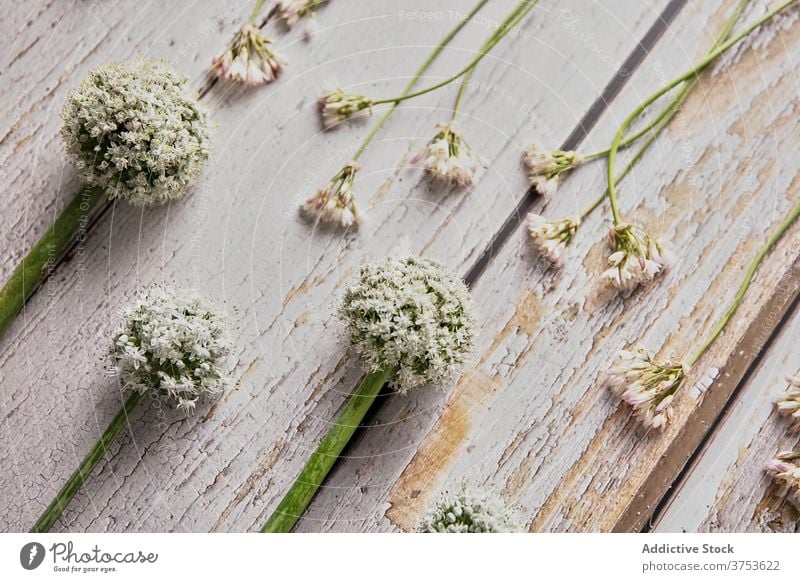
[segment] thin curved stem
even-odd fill
[[[394,370],[390,369],[368,374],[346,404],[317,448],[311,456],[291,487],[260,531],[263,533],[289,533],[310,503],[329,472],[360,424],[382,388],[392,375]]]
[[[84,187],[65,208],[21,262],[0,290],[0,337],[4,333],[22,309],[28,299],[49,274],[82,230],[87,228],[90,217],[104,196],[103,189],[95,187]]]
[[[259,13],[260,13],[263,6],[266,0],[256,0],[254,8],[249,17],[249,23],[254,26],[256,25],[256,21]]]
[[[412,76],[412,78],[406,86],[401,96],[407,95],[432,63],[449,43],[464,27],[473,17],[489,0],[480,0],[471,10],[454,28],[449,31]],[[378,132],[393,114],[400,102],[397,102],[392,105],[378,120],[364,139],[353,157],[353,161],[357,161]]]
[[[679,92],[651,124],[633,136],[627,138],[620,144],[620,148],[624,147],[637,140],[646,133],[650,133],[633,156],[628,162],[622,172],[615,177],[616,183],[620,183],[630,172],[662,130],[668,125],[697,83],[699,78],[695,77],[686,81],[684,85]],[[749,0],[741,0],[715,39],[709,53],[719,46],[730,34],[733,28],[743,13]],[[607,189],[591,203],[578,217],[581,222],[587,218],[596,208],[600,206],[607,196]],[[606,155],[610,149],[583,156],[585,160]]]
[[[421,90],[395,97],[375,100],[371,103],[377,105],[391,103],[396,104],[434,91],[449,84],[465,75],[479,63],[509,31],[509,24],[517,14],[520,9],[526,15],[538,2],[538,0],[522,0],[507,18],[501,24],[499,29],[501,33],[496,33],[490,38],[489,42],[484,51],[479,53],[467,66],[454,75],[440,82]]]
[[[763,16],[723,43],[718,46],[693,67],[655,92],[639,105],[622,123],[613,140],[608,155],[607,175],[608,183],[607,193],[610,203],[615,225],[622,223],[618,207],[615,184],[614,166],[617,152],[621,146],[623,136],[632,123],[647,107],[673,88],[688,79],[695,77],[719,56],[728,50],[738,42],[775,15],[792,4],[797,0],[786,0]]]
[[[486,53],[490,50],[490,44],[497,39],[497,42],[518,24],[527,14],[533,6],[524,10],[521,4],[515,8],[516,15],[508,23],[505,28],[500,27],[479,49],[479,53]],[[453,122],[457,118],[463,99],[466,89],[473,74],[477,67],[477,62],[462,78],[453,109],[452,118]]]
[[[49,531],[52,526],[85,482],[121,431],[128,423],[129,416],[142,400],[143,394],[134,390],[125,402],[121,411],[114,417],[109,425],[79,466],[30,530],[31,533],[41,533]]]
[[[800,202],[790,213],[772,234],[751,263],[739,288],[730,306],[704,342],[686,362],[689,367],[693,366],[705,353],[722,332],[739,307],[753,279],[758,268],[766,256],[800,215]]]

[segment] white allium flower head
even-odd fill
[[[521,531],[521,526],[517,522],[513,511],[498,494],[490,490],[474,489],[463,485],[460,490],[454,493],[445,492],[435,505],[423,519],[417,530],[423,533],[505,533]]]
[[[411,161],[415,163],[423,162],[425,170],[434,178],[461,186],[467,186],[472,184],[478,167],[478,160],[476,155],[461,133],[456,127],[454,122],[438,123],[436,126],[439,130],[431,140]]]
[[[256,27],[246,23],[235,35],[224,52],[213,60],[212,69],[217,76],[233,82],[238,82],[253,86],[269,83],[278,78],[282,70],[283,65],[275,53],[268,48],[271,41],[265,38]]]
[[[580,224],[580,219],[565,219],[558,221],[549,221],[541,215],[531,212],[527,217],[527,226],[533,243],[540,255],[547,259],[554,267],[559,268],[563,266],[564,260],[563,255],[567,246],[576,232]]]
[[[622,224],[609,228],[611,252],[608,260],[610,267],[603,273],[603,277],[610,282],[618,289],[625,291],[630,291],[643,284],[649,283],[669,266],[672,260],[671,256],[657,240],[651,237],[639,226],[627,224]]]
[[[577,151],[566,151],[560,150],[550,151],[534,143],[523,152],[523,160],[528,170],[529,181],[542,196],[551,196],[556,192],[560,175],[577,167],[582,161],[582,157]]]
[[[190,414],[201,397],[212,397],[221,394],[229,383],[227,361],[232,351],[223,318],[201,296],[162,285],[155,285],[140,292],[132,303],[121,310],[122,323],[113,341],[113,353],[117,372],[124,388],[143,393],[153,391],[174,401],[177,408]]]
[[[370,112],[374,101],[362,95],[344,93],[342,89],[338,88],[323,96],[320,100],[320,107],[324,129],[329,129],[357,115],[366,110]]]
[[[280,19],[283,19],[287,26],[291,28],[302,18],[307,16],[312,19],[314,18],[316,9],[325,2],[331,0],[277,0],[276,5]]]
[[[174,73],[161,61],[139,61],[107,64],[93,69],[77,88],[70,91],[62,112],[63,124],[61,132],[67,151],[88,184],[103,188],[109,198],[122,198],[139,207],[163,203],[181,198],[200,171],[209,154],[209,123],[205,112],[188,92],[185,77]]]
[[[301,206],[301,211],[314,219],[337,224],[344,227],[349,227],[359,220],[359,212],[357,207],[353,190],[353,183],[359,166],[354,162],[348,162],[325,187],[320,189]]]
[[[613,367],[605,373],[602,384],[610,389],[626,403],[633,408],[637,419],[647,428],[664,428],[672,419],[672,403],[685,378],[686,370],[684,366],[665,362],[660,363],[654,360],[642,346],[634,351],[621,350]]]
[[[787,378],[788,386],[785,395],[777,400],[776,404],[780,413],[790,418],[791,422],[791,432],[796,432],[800,431],[800,378],[791,376]]]
[[[472,299],[464,282],[438,261],[409,255],[390,257],[364,265],[345,289],[339,315],[346,324],[348,336],[355,349],[364,358],[369,370],[394,369],[393,384],[400,393],[424,384],[440,384],[450,379],[461,370],[471,356],[474,346],[475,324]]]
[[[798,465],[798,459],[800,459],[800,452],[790,451],[783,451],[778,453],[776,457],[768,462],[765,466],[765,470],[776,484],[786,489],[787,497],[794,506],[800,510],[800,465]]]

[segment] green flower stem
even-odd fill
[[[798,204],[771,235],[751,263],[739,288],[730,306],[704,342],[686,362],[687,366],[691,367],[701,358],[722,332],[740,305],[754,277],[757,270],[769,252],[783,236],[788,229],[797,219],[800,214],[800,202]]]
[[[490,49],[491,43],[503,37],[508,31],[512,29],[522,20],[529,10],[522,11],[519,4],[515,9],[517,14],[507,25],[504,30],[501,26],[479,49],[479,54],[485,55]],[[453,109],[452,118],[453,122],[457,118],[463,98],[470,80],[477,66],[477,62],[462,78]]]
[[[30,533],[41,533],[49,531],[52,526],[91,474],[98,463],[104,456],[112,442],[117,438],[123,427],[127,425],[129,416],[141,401],[144,395],[135,390],[126,400],[122,409],[113,419],[100,438],[89,452],[82,462],[31,529]]]
[[[0,337],[5,332],[18,313],[22,310],[27,300],[42,282],[78,235],[85,228],[94,209],[104,197],[102,189],[86,186],[67,206],[56,219],[15,270],[0,291]]]
[[[395,104],[432,92],[453,82],[468,73],[493,49],[500,40],[506,36],[509,31],[512,24],[517,17],[526,15],[538,2],[538,0],[522,0],[512,12],[501,24],[497,32],[491,35],[484,51],[482,51],[465,67],[454,75],[436,84],[412,93],[395,97],[372,101],[372,105],[377,105],[390,103]]]
[[[311,501],[341,453],[351,438],[382,388],[393,373],[391,369],[370,373],[364,378],[356,391],[350,398],[317,448],[310,458],[290,489],[261,530],[264,533],[283,533],[290,532]]]
[[[434,49],[414,74],[402,93],[401,97],[408,95],[421,76],[425,73],[432,63],[449,43],[464,27],[472,18],[489,0],[480,0],[471,10],[461,22],[451,29]],[[353,157],[353,161],[357,161],[371,142],[375,136],[392,115],[399,105],[399,101],[392,103],[391,107],[384,113],[372,128],[363,141],[356,152]]]
[[[653,123],[633,136],[625,139],[618,147],[622,148],[637,140],[646,133],[650,132],[645,140],[620,174],[616,176],[615,180],[618,184],[628,175],[663,129],[679,111],[680,107],[698,82],[698,76],[686,81],[683,87],[656,119]],[[743,13],[746,6],[750,0],[740,0],[733,13],[716,38],[709,52],[711,52],[728,38],[733,28]],[[600,206],[607,196],[607,189],[589,205],[578,217],[581,222],[591,214],[596,208]],[[601,152],[584,156],[584,161],[609,154],[610,148]]]
[[[608,187],[607,192],[610,203],[615,224],[618,225],[622,222],[618,207],[616,193],[614,167],[617,152],[621,145],[623,136],[635,119],[651,104],[663,95],[681,83],[691,78],[695,77],[717,58],[765,22],[795,2],[797,0],[786,0],[734,36],[718,46],[693,67],[655,92],[644,101],[623,121],[614,138],[608,156],[608,164],[607,171]]]
[[[249,17],[249,22],[252,26],[256,26],[256,20],[266,0],[256,0],[254,8]]]

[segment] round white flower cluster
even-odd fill
[[[120,311],[123,321],[113,343],[113,353],[117,370],[124,388],[144,393],[153,389],[160,395],[174,399],[179,410],[191,413],[201,396],[215,396],[221,393],[229,383],[226,362],[231,351],[223,318],[199,296],[178,291],[168,286],[155,285],[140,292],[132,304]]]
[[[181,198],[199,172],[209,153],[209,124],[206,114],[186,91],[186,77],[173,73],[163,62],[155,61],[113,63],[94,68],[78,87],[70,92],[62,112],[63,126],[61,133],[68,153],[88,184],[103,188],[110,199],[117,198],[125,199],[138,207],[162,203]]]
[[[393,381],[397,390],[401,392],[428,383],[438,384],[449,379],[462,368],[471,354],[474,346],[475,325],[472,299],[463,281],[440,263],[426,258],[406,256],[388,258],[363,266],[359,274],[346,288],[340,314],[346,325],[351,343],[373,371],[390,368],[394,370]]]
[[[515,518],[514,513],[499,495],[491,491],[474,490],[463,486],[458,493],[445,493],[430,512],[425,516],[418,529],[423,533],[504,533],[515,532],[521,529]]]

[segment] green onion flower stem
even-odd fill
[[[81,231],[86,229],[92,214],[99,203],[104,197],[102,188],[87,186],[72,200],[17,267],[0,291],[0,336],[2,336],[14,319],[24,307],[26,301],[46,278],[74,241]]]
[[[138,391],[133,391],[125,402],[123,408],[114,418],[96,443],[31,529],[30,533],[41,533],[48,532],[92,472],[121,431],[128,423],[129,416],[142,400],[143,394]]]
[[[490,36],[489,39],[477,56],[465,67],[455,74],[438,83],[420,90],[400,96],[376,100],[371,103],[374,105],[392,103],[394,104],[432,92],[457,80],[471,71],[499,42],[503,38],[507,35],[515,23],[519,22],[538,2],[538,0],[522,0],[518,4],[500,25],[497,31]]]
[[[649,133],[646,139],[640,144],[638,149],[628,162],[625,167],[615,178],[615,183],[620,183],[630,172],[664,128],[678,112],[683,103],[694,88],[699,78],[695,76],[685,82],[681,89],[652,123],[632,136],[627,138],[620,143],[619,147],[622,148],[641,138],[644,134]],[[750,0],[741,0],[715,40],[707,55],[712,52],[729,37],[733,28],[743,13],[746,6]],[[582,223],[593,211],[601,205],[608,195],[606,189],[579,215],[579,219]],[[609,154],[611,148],[583,156],[584,161]]]
[[[394,371],[390,369],[371,373],[367,375],[345,405],[326,435],[310,458],[290,489],[262,528],[262,533],[283,533],[290,532],[311,501],[341,453],[350,440],[385,383],[386,383]]]
[[[420,66],[412,76],[399,98],[402,99],[409,95],[412,89],[433,62],[450,42],[489,0],[480,0],[460,22],[452,29],[448,32]],[[394,101],[391,106],[378,120],[364,139],[352,158],[353,161],[357,161],[366,149],[378,132],[392,115],[401,101]]]
[[[650,105],[667,92],[685,81],[696,77],[716,59],[757,28],[777,14],[792,4],[797,0],[786,0],[710,52],[698,63],[693,67],[656,91],[635,108],[631,114],[623,121],[614,138],[608,154],[607,174],[608,184],[607,194],[609,199],[615,225],[621,224],[622,220],[618,209],[614,167],[617,153],[622,143],[623,136],[635,119]]]
[[[800,215],[800,202],[791,211],[784,220],[770,236],[750,264],[743,280],[735,295],[733,300],[723,316],[703,343],[686,361],[686,366],[691,367],[701,358],[723,331],[727,324],[738,309],[753,279],[758,268],[766,256]]]

